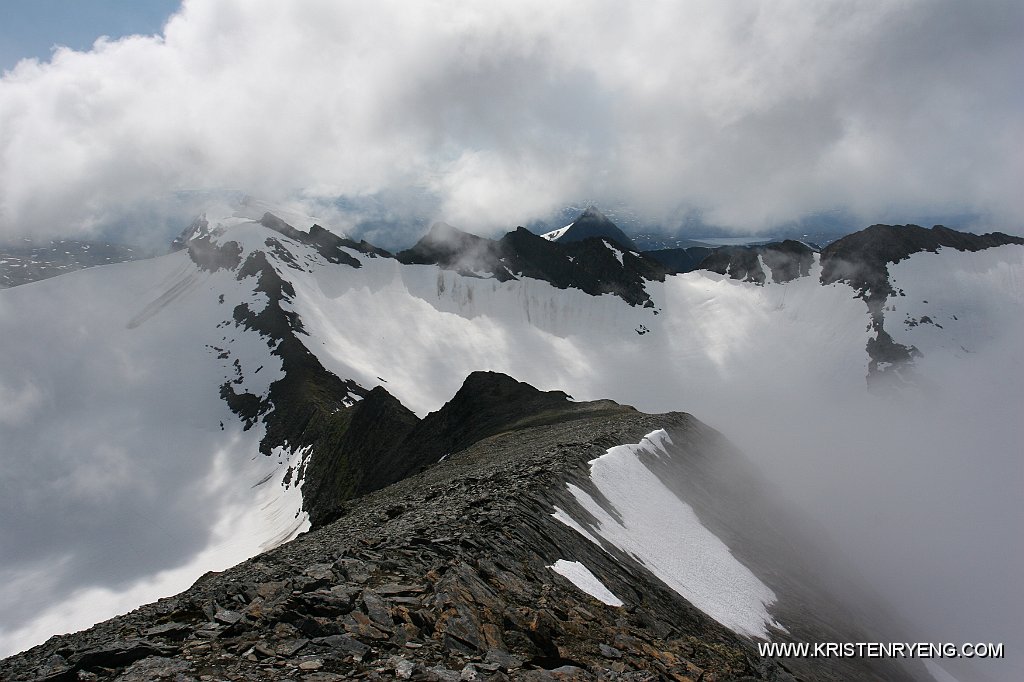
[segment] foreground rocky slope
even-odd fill
[[[338,520],[222,573],[205,575],[191,589],[73,635],[60,636],[0,663],[0,678],[7,680],[223,680],[462,679],[795,680],[911,679],[897,668],[854,660],[761,660],[751,640],[723,627],[676,594],[636,560],[606,543],[600,547],[552,515],[557,509],[580,511],[566,483],[597,493],[589,481],[588,462],[619,444],[637,442],[654,429],[665,429],[674,442],[670,458],[649,462],[650,469],[690,498],[702,521],[733,547],[747,546],[739,557],[778,593],[773,615],[787,630],[772,628],[772,639],[860,641],[873,635],[854,626],[855,618],[827,595],[808,570],[797,563],[800,532],[785,524],[787,516],[763,493],[765,486],[718,434],[686,414],[647,415],[609,401],[573,403],[562,394],[539,392],[499,374],[473,374],[453,402],[466,418],[491,414],[496,403],[512,404],[501,425],[495,422],[425,471],[337,508]],[[580,562],[624,604],[610,607],[551,569],[560,560]]]

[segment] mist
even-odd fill
[[[169,19],[161,35],[98,40],[89,52],[60,48],[46,62],[24,59],[0,78],[0,236],[84,236],[118,225],[129,241],[144,241],[154,221],[139,220],[180,210],[181,192],[226,188],[276,201],[350,209],[342,224],[364,222],[366,237],[408,246],[414,239],[390,239],[392,230],[411,230],[408,215],[427,224],[439,219],[490,236],[586,199],[630,205],[649,223],[674,228],[687,215],[698,210],[707,223],[752,232],[841,207],[867,224],[887,215],[972,213],[1012,231],[1024,225],[1024,208],[1016,181],[1024,172],[1014,141],[1022,137],[1020,88],[1007,87],[1021,70],[1022,6],[1009,0],[970,7],[953,1],[831,4],[708,2],[646,4],[511,2],[480,7],[448,0],[419,3],[278,3],[267,0],[188,1]]]
[[[784,396],[785,405],[769,409],[740,409],[708,419],[743,449],[768,477],[820,527],[822,546],[833,551],[829,579],[841,585],[844,578],[874,594],[889,613],[875,613],[891,632],[922,642],[1005,642],[1006,661],[936,661],[962,679],[1014,679],[1024,673],[1022,614],[1024,595],[1018,580],[1024,568],[1024,548],[1018,540],[1024,517],[1018,493],[1024,478],[1021,450],[1024,434],[1019,418],[1024,393],[1010,376],[1019,376],[1017,352],[1009,341],[1024,331],[1018,319],[1015,330],[968,362],[934,363],[922,370],[927,384],[885,397],[865,393],[838,404],[833,396],[768,375],[754,380],[766,382],[754,392]]]

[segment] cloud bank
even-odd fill
[[[139,207],[187,190],[236,189],[273,200],[299,198],[327,208],[339,197],[430,196],[432,217],[486,233],[541,217],[584,196],[628,202],[654,221],[671,222],[685,211],[700,210],[709,222],[754,230],[840,205],[868,218],[897,210],[980,212],[1003,229],[1017,232],[1024,223],[1021,193],[1024,93],[1013,85],[1023,68],[1024,6],[1011,0],[975,4],[941,1],[803,3],[791,0],[763,4],[712,0],[642,3],[522,0],[484,5],[446,0],[365,2],[241,0],[186,1],[159,36],[99,40],[88,53],[59,49],[48,63],[25,59],[0,79],[0,236],[83,232],[139,214]]]

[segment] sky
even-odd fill
[[[134,34],[151,35],[160,34],[167,19],[180,8],[180,0],[59,0],[0,0],[0,70],[10,70],[22,59],[50,60],[54,46],[63,46],[78,50],[89,50],[100,35],[115,39]]]
[[[1024,67],[1024,6],[1014,0],[966,3],[951,0],[809,3],[787,0],[769,3],[701,0],[637,3],[527,0],[481,4],[448,0],[363,2],[244,0],[187,0],[160,26],[172,3],[4,2],[5,72],[0,87],[0,235],[90,234],[114,224],[141,231],[194,209],[212,192],[231,189],[272,201],[299,201],[311,215],[328,215],[344,230],[377,221],[391,229],[415,216],[489,234],[545,217],[579,201],[629,206],[651,223],[671,227],[688,215],[749,234],[818,212],[842,209],[865,222],[923,215],[975,215],[983,225],[1019,233],[1024,223],[1020,178],[1024,177],[1024,92],[1015,84]],[[29,58],[13,65],[12,49]],[[51,54],[40,46],[68,43]]]

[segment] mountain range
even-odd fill
[[[760,657],[756,641],[899,641],[922,627],[872,574],[892,566],[848,558],[865,548],[855,534],[835,540],[849,513],[806,513],[866,497],[848,488],[849,479],[872,480],[885,460],[894,482],[907,482],[890,459],[912,441],[932,455],[958,446],[937,416],[984,399],[985,409],[963,420],[956,437],[990,447],[1016,438],[1000,417],[1020,405],[1014,343],[1024,326],[1024,239],[999,233],[977,236],[940,227],[874,226],[819,249],[801,242],[643,252],[595,209],[559,233],[537,236],[521,227],[493,241],[438,223],[412,248],[393,254],[315,224],[292,224],[272,213],[206,212],[181,235],[167,256],[112,264],[17,286],[0,292],[0,429],[4,446],[3,604],[0,641],[6,654],[165,597],[78,635],[61,635],[0,663],[4,679],[296,679],[346,679],[357,675],[420,679],[927,679],[936,672],[915,661]],[[1013,529],[1013,499],[998,487],[978,513],[1012,512],[992,530]],[[989,479],[959,479],[972,496]],[[895,493],[878,499],[882,511],[896,509]],[[1009,455],[985,455],[995,468]]]

